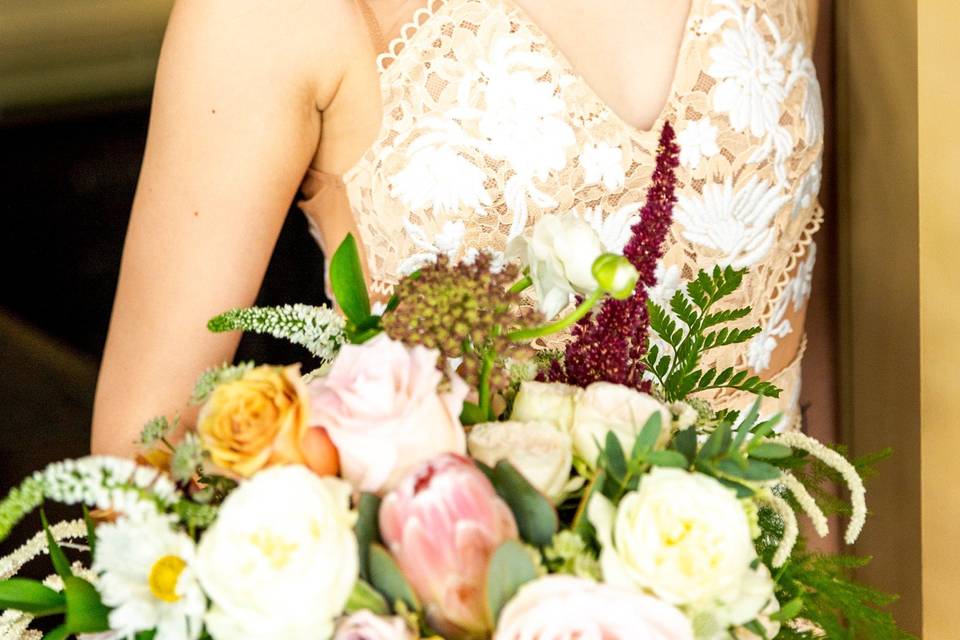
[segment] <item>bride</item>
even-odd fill
[[[810,57],[818,0],[211,0],[175,4],[159,65],[148,144],[133,210],[95,404],[93,450],[129,455],[141,424],[155,415],[179,413],[187,423],[194,417],[183,403],[200,371],[233,357],[239,336],[209,334],[205,321],[225,309],[252,305],[289,204],[297,195],[320,245],[331,250],[350,231],[360,238],[372,291],[386,296],[399,276],[442,253],[455,258],[472,247],[499,250],[543,216],[575,211],[593,224],[611,250],[622,246],[642,204],[663,124],[673,123],[681,148],[677,204],[653,299],[665,300],[698,270],[719,264],[750,269],[736,303],[754,307],[744,325],[760,325],[763,331],[747,344],[718,351],[710,365],[748,367],[785,389],[766,409],[783,411],[796,427],[805,311],[815,253],[812,237],[823,215],[817,203],[823,130],[820,90]],[[734,407],[745,399],[733,393],[713,400]]]

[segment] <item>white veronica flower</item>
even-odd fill
[[[680,194],[675,214],[676,220],[684,227],[683,236],[690,241],[716,250],[723,255],[716,257],[719,263],[728,264],[735,268],[751,267],[761,261],[771,248],[776,238],[776,230],[772,223],[789,198],[780,194],[777,189],[760,180],[755,176],[743,187],[735,190],[729,175],[723,184],[708,184],[704,189],[702,198],[697,199]]]
[[[414,142],[409,153],[406,166],[389,179],[392,196],[397,198],[413,211],[428,209],[436,215],[458,213],[463,209],[471,209],[479,215],[485,214],[484,207],[491,205],[491,198],[484,186],[486,176],[484,172],[449,146],[416,146]]]
[[[623,151],[619,146],[615,147],[603,142],[586,145],[577,159],[584,171],[584,184],[589,186],[602,183],[609,192],[619,192],[625,185],[625,171],[623,167]]]
[[[138,518],[122,517],[115,523],[101,524],[97,529],[97,552],[93,568],[100,576],[98,588],[105,604],[113,609],[109,617],[110,626],[122,637],[131,637],[141,631],[157,630],[156,640],[196,640],[201,632],[206,600],[194,573],[195,545],[189,537],[172,529],[171,520],[155,511],[151,514],[141,513]]]
[[[697,169],[702,158],[711,158],[719,153],[720,149],[717,143],[718,128],[712,124],[709,117],[696,121],[692,121],[677,135],[677,141],[680,147],[679,159],[682,165],[693,170]]]

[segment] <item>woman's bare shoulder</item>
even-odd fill
[[[354,0],[203,0],[178,0],[174,5],[165,39],[164,50],[174,50],[170,64],[191,65],[200,64],[213,70],[246,77],[271,79],[275,87],[284,86],[301,90],[313,84],[319,102],[333,95],[350,61],[365,44],[365,27]]]

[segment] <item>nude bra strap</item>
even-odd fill
[[[381,27],[375,13],[369,5],[367,0],[356,0],[357,3],[367,25],[372,44],[378,54],[386,50],[387,45],[384,39]]]

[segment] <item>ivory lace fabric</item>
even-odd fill
[[[820,187],[823,123],[821,93],[805,38],[808,28],[805,2],[798,0],[692,0],[672,88],[661,116],[649,132],[626,123],[601,100],[558,49],[513,0],[431,0],[378,59],[383,107],[382,128],[370,150],[335,183],[321,173],[307,175],[302,204],[320,241],[319,223],[334,198],[346,198],[356,223],[375,293],[388,294],[400,277],[442,253],[457,259],[479,249],[504,250],[506,243],[544,216],[575,210],[595,225],[610,250],[622,249],[644,200],[663,122],[672,121],[680,142],[679,198],[653,298],[663,304],[701,269],[724,265],[750,269],[733,304],[753,307],[740,326],[762,326],[763,332],[747,344],[713,350],[707,366],[748,368],[770,377],[771,356],[780,340],[795,330],[787,315],[806,306],[816,249],[811,240],[823,217],[816,198]],[[767,401],[766,411],[785,410],[788,426],[797,420],[802,347],[792,364],[773,378],[785,390],[780,399]],[[723,405],[742,405],[748,399],[722,392],[710,399]]]

